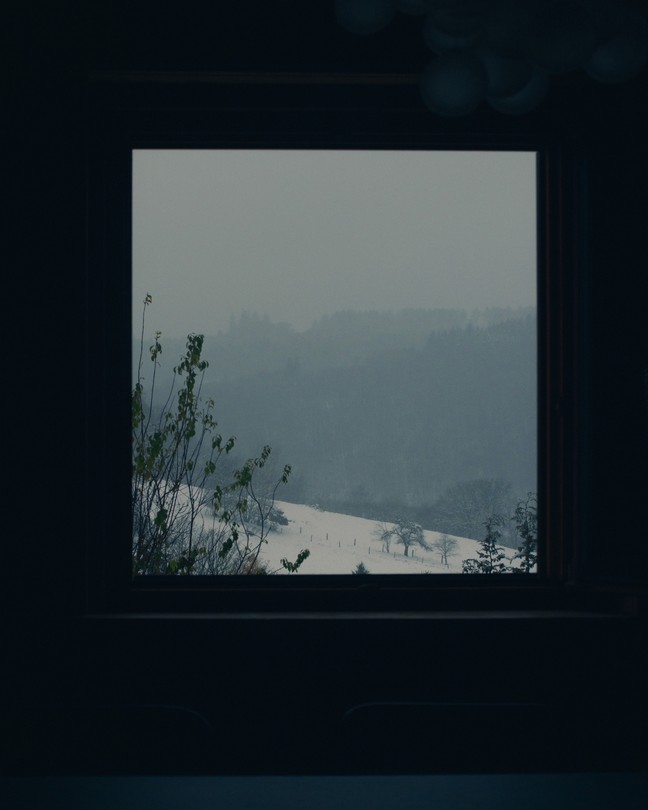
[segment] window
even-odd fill
[[[133,152],[133,332],[134,382],[142,386],[142,417],[135,432],[135,449],[143,469],[135,481],[134,555],[137,573],[241,574],[251,570],[287,573],[303,555],[298,574],[435,574],[468,571],[535,572],[535,510],[537,487],[536,153],[516,151],[346,150],[140,150]],[[167,398],[173,384],[181,388],[184,377],[172,374],[191,331],[206,335],[201,354],[211,365],[199,378],[202,401],[213,400],[217,425],[177,446],[177,412]],[[213,490],[233,480],[233,472],[268,444],[275,449],[249,487],[213,505]],[[243,496],[244,509],[235,514],[238,538],[226,551],[231,526],[218,518]],[[223,431],[239,438],[228,454],[214,453],[212,439]],[[489,522],[489,556],[478,557]],[[152,435],[166,434],[166,450],[152,444]],[[147,356],[158,332],[162,352]],[[292,466],[288,480],[282,481],[284,461]],[[187,451],[189,465],[177,461]]]
[[[437,604],[467,608],[484,600],[493,607],[513,588],[532,601],[564,577],[565,529],[572,515],[555,507],[567,483],[562,418],[549,407],[567,381],[565,284],[559,283],[562,174],[555,149],[527,137],[432,137],[404,129],[369,135],[338,121],[339,131],[323,135],[316,126],[291,123],[294,131],[215,131],[203,123],[186,127],[187,112],[169,121],[132,120],[128,112],[116,138],[101,137],[91,160],[91,251],[99,271],[90,283],[90,294],[100,296],[98,320],[106,325],[95,345],[103,358],[97,391],[119,386],[104,419],[120,419],[125,432],[108,448],[103,491],[120,492],[109,511],[105,501],[94,503],[103,527],[99,554],[91,557],[91,570],[103,607],[217,609],[409,609]],[[219,347],[216,361],[207,338],[202,349],[217,377],[204,383],[225,443],[230,433],[240,436],[229,472],[268,442],[279,478],[285,462],[293,466],[272,518],[287,519],[293,536],[301,528],[302,550],[335,544],[334,530],[321,522],[311,538],[307,520],[334,512],[346,526],[337,543],[367,542],[367,556],[338,571],[312,553],[304,560],[285,544],[289,530],[269,538],[279,553],[258,562],[286,573],[276,577],[211,576],[209,571],[192,569],[192,557],[176,555],[174,567],[134,571],[131,559],[131,485],[124,473],[130,458],[128,391],[138,378],[138,342],[144,296],[153,296],[144,318],[144,361],[153,334],[160,329],[162,350],[156,383],[164,393],[187,332],[205,333]],[[502,577],[463,576],[461,562],[476,557],[477,539],[468,532],[425,523],[424,508],[438,506],[457,483],[503,484],[509,508],[538,493],[540,558],[532,575],[515,573]],[[438,466],[446,475],[424,502],[430,477],[408,469],[407,455],[418,449],[421,399],[435,397],[434,380],[420,371],[436,352],[439,375],[463,387],[461,401],[471,407],[446,429],[459,440],[500,441],[507,429],[495,394],[510,385],[525,404],[516,413],[515,471],[494,465],[482,446],[475,449],[464,471],[446,471],[453,441],[431,420],[445,454]],[[341,429],[340,416],[365,413],[358,391],[374,399],[383,391],[408,410],[394,438],[392,420],[379,411],[355,422],[336,448],[328,439]],[[384,438],[406,446],[378,500],[375,496]],[[488,394],[490,425],[461,430],[481,411],[475,405],[486,382],[475,379],[487,364],[498,376]],[[316,325],[330,348],[345,331],[356,336],[329,359],[303,353]],[[447,203],[434,222],[420,216],[430,190],[429,176],[436,171]],[[426,545],[408,544],[396,530],[404,511],[423,529]],[[294,457],[318,456],[319,476],[327,484],[320,495]],[[520,386],[496,360],[499,345],[514,353],[517,372],[526,380]],[[301,420],[317,430],[302,449],[290,444]],[[385,239],[384,215],[398,222],[407,239]],[[209,271],[222,293],[202,294],[198,275]],[[394,375],[418,383],[420,397],[403,396],[408,385],[388,385]],[[471,359],[467,369],[437,358],[444,350]],[[430,252],[438,247],[438,289],[430,287]],[[367,383],[354,391],[349,384],[361,363],[366,363]],[[244,357],[231,337],[242,334],[253,350]],[[444,536],[459,540],[459,548],[434,544]],[[303,366],[319,362],[319,383]],[[301,273],[302,266],[316,267],[315,258],[329,269]],[[265,202],[264,216],[252,223],[258,201]],[[287,234],[294,223],[311,242]],[[384,576],[354,577],[351,573],[378,573],[382,557]],[[367,282],[372,261],[381,284]],[[405,484],[388,504],[394,480]],[[252,416],[238,424],[244,402]],[[306,419],[308,397],[318,416]],[[488,259],[489,271],[484,278],[478,261]],[[380,189],[392,189],[379,207]],[[379,539],[380,525],[393,533]],[[379,450],[367,463],[364,453]],[[426,569],[444,576],[423,576]],[[300,572],[287,574],[299,561]],[[129,354],[134,366],[123,368]]]

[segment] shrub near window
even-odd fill
[[[266,445],[258,457],[249,459],[226,482],[222,481],[221,459],[233,450],[236,439],[232,437],[226,440],[216,431],[217,423],[213,416],[214,400],[202,401],[200,393],[208,362],[202,358],[203,336],[191,334],[187,337],[186,352],[174,370],[172,388],[161,410],[155,408],[154,395],[157,369],[162,348],[159,331],[149,351],[153,369],[149,394],[144,391],[143,367],[145,310],[153,300],[147,293],[144,302],[137,380],[132,393],[132,575],[249,574],[270,573],[259,556],[276,519],[275,495],[279,485],[287,483],[291,471],[288,464],[269,492],[258,492],[255,474],[266,465],[272,449]],[[300,553],[294,563],[282,559],[282,568],[290,572],[296,571],[309,554],[307,550]],[[176,394],[173,390],[176,380],[183,380]]]

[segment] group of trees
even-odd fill
[[[418,511],[419,519],[438,530],[457,536],[478,539],[482,537],[485,522],[493,515],[507,515],[514,509],[516,502],[510,482],[497,478],[481,478],[460,481],[449,486],[444,492],[431,506]],[[514,548],[516,538],[505,520],[501,527],[503,544]]]
[[[519,502],[512,515],[508,517],[501,515],[492,515],[484,523],[485,533],[481,541],[477,557],[464,560],[462,564],[462,572],[470,574],[530,573],[535,569],[537,562],[537,499],[533,493],[528,493],[526,499]],[[516,552],[509,561],[503,548],[500,544],[503,529],[510,521],[514,524],[519,543]]]
[[[403,546],[404,550],[404,556],[408,557],[410,548],[418,545],[424,548],[428,548],[425,540],[422,526],[414,521],[403,516],[399,516],[392,525],[384,521],[379,523],[374,531],[374,535],[382,544],[383,551],[389,552],[392,539],[397,543]]]
[[[489,514],[482,523],[483,532],[476,558],[467,559],[462,561],[462,572],[487,574],[516,572],[531,573],[535,568],[537,561],[537,499],[533,493],[528,493],[524,500],[519,501],[510,516],[497,513]],[[382,544],[383,551],[389,552],[392,540],[404,547],[404,556],[409,556],[409,549],[415,546],[439,552],[442,565],[449,566],[449,557],[456,555],[459,544],[455,537],[442,533],[431,543],[426,540],[422,526],[414,521],[401,516],[392,523],[380,521],[374,530],[374,535]],[[517,550],[510,558],[501,544],[505,531],[517,537]],[[353,573],[368,573],[356,569]]]
[[[132,394],[132,562],[134,575],[245,574],[271,573],[261,559],[261,551],[276,523],[286,521],[275,507],[275,496],[279,486],[287,483],[291,470],[289,465],[284,466],[278,478],[269,482],[262,475],[272,451],[266,444],[258,455],[229,471],[223,461],[237,444],[234,436],[224,441],[213,415],[214,401],[200,396],[208,362],[202,358],[203,335],[188,335],[184,356],[174,368],[172,384],[161,407],[156,405],[155,389],[159,357],[162,352],[159,331],[149,351],[152,365],[150,387],[145,391],[143,370],[145,313],[152,300],[147,293],[142,316],[142,330],[136,382]],[[281,560],[282,569],[294,573],[310,553],[302,549],[295,561]]]

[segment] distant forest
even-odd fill
[[[205,337],[204,356],[210,363],[201,394],[216,400],[215,414],[223,435],[236,435],[238,458],[257,454],[263,445],[271,444],[276,464],[291,463],[294,474],[280,498],[378,519],[392,520],[396,513],[408,513],[428,528],[460,534],[458,522],[448,519],[449,500],[477,489],[476,497],[490,497],[492,509],[506,511],[536,487],[537,418],[536,319],[533,308],[476,310],[412,309],[396,312],[342,312],[320,319],[303,333],[250,312],[232,319],[228,331]],[[163,347],[158,394],[168,393],[169,373],[185,342],[162,337]],[[480,536],[481,526],[462,526],[465,536]]]

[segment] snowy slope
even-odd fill
[[[311,553],[298,571],[304,574],[350,574],[361,561],[371,574],[438,573],[461,573],[462,560],[477,557],[478,544],[475,540],[457,537],[458,546],[454,555],[449,557],[449,566],[441,565],[439,551],[427,551],[418,547],[410,548],[410,558],[403,557],[403,547],[392,540],[390,553],[382,551],[382,542],[373,536],[377,521],[336,513],[323,511],[309,506],[279,501],[275,504],[284,512],[289,524],[270,534],[261,555],[273,570],[280,567],[282,557],[294,562],[300,549],[308,549]],[[441,534],[433,531],[424,531],[425,539],[430,546]]]

